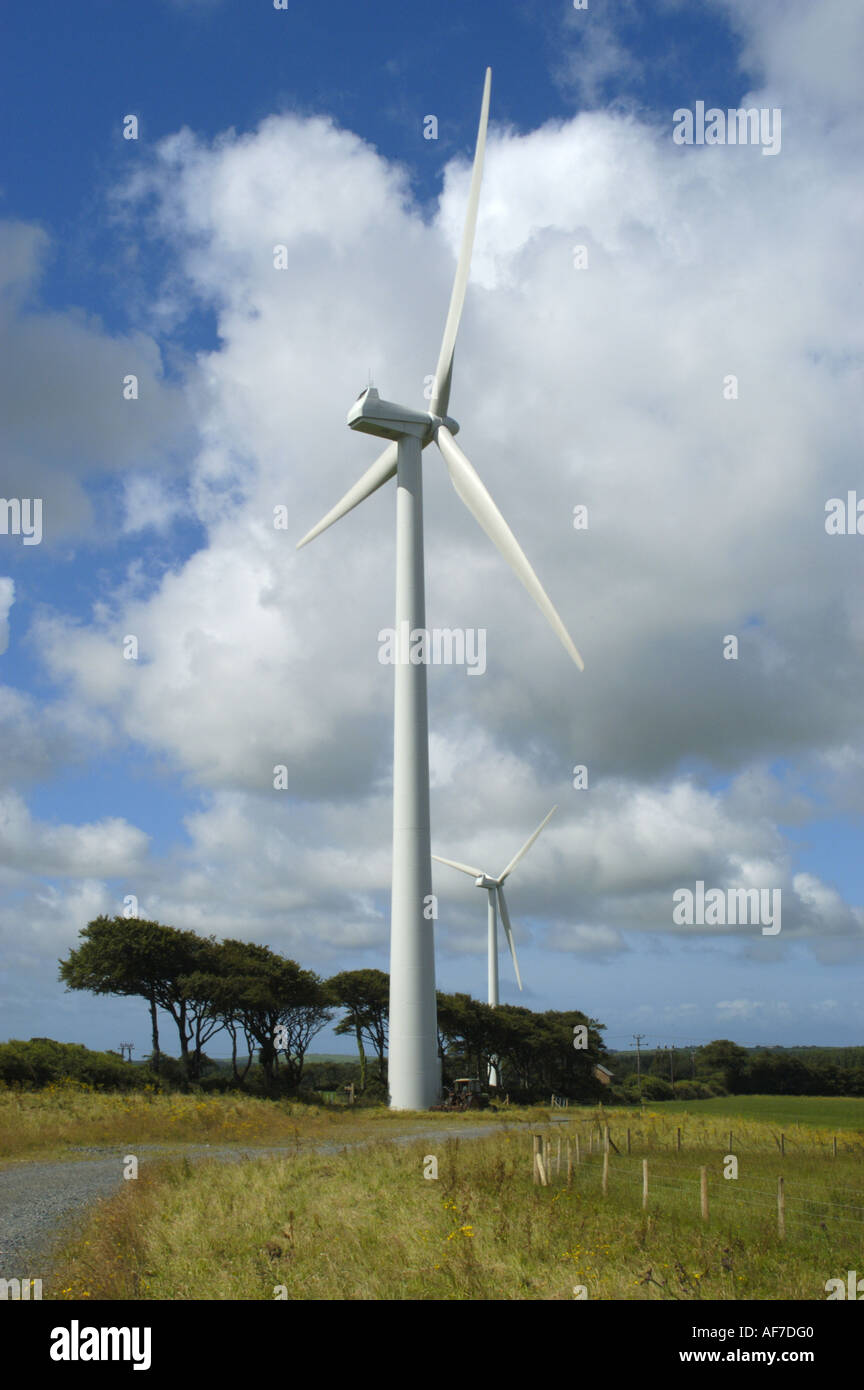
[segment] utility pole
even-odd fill
[[[637,1057],[637,1083],[641,1102],[642,1097],[641,1086],[641,1062],[640,1043],[645,1034],[635,1034],[633,1036],[636,1043]]]

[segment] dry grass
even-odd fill
[[[676,1116],[646,1115],[644,1132],[630,1157],[611,1155],[609,1196],[600,1194],[600,1155],[586,1156],[590,1120],[583,1115],[550,1132],[556,1137],[581,1130],[583,1157],[569,1189],[563,1174],[546,1189],[531,1185],[530,1135],[522,1128],[472,1141],[449,1139],[399,1144],[379,1139],[366,1147],[326,1156],[306,1151],[287,1158],[247,1160],[232,1164],[177,1162],[150,1168],[97,1211],[85,1232],[63,1251],[58,1280],[44,1290],[48,1297],[104,1299],[323,1300],[570,1300],[581,1285],[590,1299],[825,1299],[825,1281],[859,1265],[861,1232],[860,1157],[844,1150],[836,1160],[803,1149],[781,1161],[787,1184],[787,1236],[781,1242],[776,1227],[776,1175],[782,1166],[771,1133],[751,1132],[752,1154],[741,1156],[739,1181],[723,1181],[723,1136],[690,1133],[680,1155],[675,1149]],[[710,1171],[711,1220],[700,1220],[698,1172],[703,1163]],[[648,1152],[651,1187],[648,1212],[641,1209],[641,1153]],[[438,1180],[423,1179],[423,1159],[431,1152],[438,1158]]]
[[[242,1143],[252,1145],[296,1144],[302,1141],[371,1137],[396,1125],[401,1132],[439,1122],[442,1117],[423,1113],[394,1112],[385,1107],[349,1109],[231,1095],[163,1094],[151,1091],[122,1094],[103,1093],[77,1082],[68,1082],[32,1092],[0,1087],[0,1159],[67,1156],[69,1149],[93,1146],[131,1146],[149,1143]],[[444,1117],[458,1129],[459,1124],[492,1123],[504,1116],[529,1118],[547,1113],[540,1109],[474,1112],[467,1116]]]

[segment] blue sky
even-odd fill
[[[392,501],[378,496],[297,557],[292,544],[344,491],[368,459],[342,422],[371,365],[386,395],[411,397],[433,365],[458,241],[484,67],[493,67],[490,150],[453,399],[466,449],[552,592],[587,659],[579,685],[430,463],[427,552],[430,622],[489,627],[489,673],[476,682],[457,671],[431,671],[433,849],[503,863],[555,801],[561,809],[513,881],[511,904],[527,990],[520,996],[502,955],[502,997],[540,1007],[579,1007],[607,1023],[610,1039],[732,1036],[743,1042],[860,1043],[862,929],[859,536],[825,536],[824,501],[859,486],[861,337],[856,130],[864,25],[853,0],[825,4],[651,3],[399,5],[270,8],[225,0],[18,6],[5,18],[0,77],[4,146],[0,199],[4,355],[3,496],[44,498],[43,543],[0,534],[0,594],[10,633],[0,666],[4,761],[0,818],[0,1036],[50,1035],[100,1046],[148,1038],[142,1005],[63,994],[55,968],[87,920],[137,894],[143,916],[267,942],[323,973],[388,962],[390,677],[374,650],[392,602]],[[670,893],[700,879],[720,887],[783,885],[784,932],[675,930]],[[438,986],[484,994],[484,903],[439,875]],[[782,151],[672,145],[672,112],[696,104],[781,109]],[[590,530],[575,538],[567,520],[577,500],[590,505]],[[290,245],[292,267],[280,280],[269,261],[276,240]],[[291,543],[267,521],[279,501],[292,512]],[[288,765],[290,792],[274,793],[267,769]],[[141,638],[137,664],[117,654],[128,632]],[[118,382],[138,374],[141,399],[124,403]],[[719,656],[724,634],[740,634],[738,662]],[[725,373],[741,376],[741,400],[723,401]],[[590,790],[572,790],[573,763],[589,765]],[[575,243],[589,247],[590,269],[574,271]],[[122,139],[124,115],[138,115],[139,139]],[[438,139],[422,138],[427,114],[438,116]]]

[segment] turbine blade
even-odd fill
[[[501,917],[514,965],[517,982],[521,992],[523,988],[516,952],[511,922],[504,895],[503,890],[499,885],[497,892]]]
[[[478,475],[446,426],[442,425],[437,428],[436,440],[447,465],[453,485],[460,498],[506,560],[531,596],[580,670],[584,670],[584,663],[558,614],[507,524]]]
[[[433,859],[470,875],[475,878],[483,876],[484,871],[476,869],[456,861],[454,861],[435,855],[431,855]]]
[[[449,402],[453,354],[467,286],[476,225],[484,158],[491,86],[491,69],[487,67],[485,78],[476,146],[467,208],[460,251],[436,372],[430,408],[434,415],[446,416]]]
[[[557,808],[555,805],[548,814],[503,871],[498,877],[498,884],[503,883],[506,878],[535,841]]]
[[[396,474],[397,468],[397,443],[392,441],[371,466],[326,516],[299,541],[296,548],[300,549],[316,537],[364,500]]]

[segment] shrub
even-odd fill
[[[651,1100],[664,1100],[674,1098],[675,1093],[672,1084],[660,1077],[648,1074],[642,1078],[642,1091],[644,1098]]]
[[[0,1081],[38,1088],[54,1083],[72,1081],[102,1089],[133,1090],[142,1088],[155,1080],[149,1068],[125,1062],[114,1053],[93,1051],[80,1044],[67,1044],[44,1038],[11,1041],[0,1045]]]

